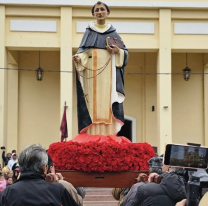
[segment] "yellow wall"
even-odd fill
[[[130,74],[125,74],[125,88],[126,98],[124,104],[124,111],[125,115],[128,115],[136,118],[137,122],[137,142],[143,142],[147,141],[153,145],[157,145],[156,136],[156,106],[156,75],[152,75]],[[129,62],[125,70],[126,73],[156,73],[156,66],[157,54],[153,53],[129,52]],[[155,111],[152,113],[152,106],[155,106]]]
[[[17,47],[21,47],[46,48],[55,50],[59,50],[60,46],[60,23],[59,18],[52,18],[26,17],[19,17],[16,16],[12,17],[7,17],[6,20],[6,26],[5,31],[6,29],[6,42],[5,40],[6,47],[13,49]],[[16,32],[10,31],[10,20],[46,20],[50,21],[54,20],[57,21],[57,32],[52,33],[48,32]]]
[[[172,105],[173,111],[172,109],[173,117],[173,142],[180,143],[194,142],[203,144],[205,143],[204,136],[204,132],[203,95],[203,75],[201,74],[191,75],[189,82],[184,80],[182,75],[172,75]],[[196,72],[203,73],[204,70],[203,61],[204,54],[198,54],[188,53],[188,67],[192,69],[192,72]],[[182,69],[186,67],[186,54],[182,53],[178,54],[173,53],[172,58],[172,71],[176,73],[178,72],[182,72]]]
[[[7,98],[7,71],[5,70],[0,70],[0,143],[1,145],[5,145],[6,143],[6,126],[7,114],[6,116],[7,104],[6,100]],[[0,30],[0,67],[6,67],[7,63],[7,51],[6,53],[4,38],[5,40],[5,6],[0,5],[0,24],[2,27]],[[1,164],[1,159],[0,162]]]
[[[18,141],[20,150],[26,146],[35,143],[39,143],[46,148],[53,142],[60,141],[60,134],[59,130],[60,126],[60,74],[56,72],[50,72],[44,73],[43,77],[43,81],[36,81],[36,75],[34,72],[24,71],[19,71],[19,133],[19,137]],[[39,65],[39,53],[32,51],[23,51],[19,53],[19,68],[27,69],[25,68],[37,69]],[[60,52],[41,52],[41,67],[48,70],[59,70],[60,66]]]
[[[200,48],[201,49],[207,49],[207,46],[206,46],[208,43],[207,35],[177,35],[173,33],[174,31],[174,23],[208,23],[208,20],[173,20],[172,23],[172,49],[176,50],[177,51],[180,49],[185,49],[196,50]]]
[[[125,79],[125,85],[126,99],[124,103],[125,114],[137,118],[137,142],[146,141],[155,146],[163,146],[166,141],[164,137],[167,131],[169,141],[177,143],[196,142],[204,144],[208,142],[208,133],[205,129],[207,125],[208,115],[203,111],[208,111],[208,99],[203,96],[208,96],[208,92],[204,85],[204,75],[191,75],[189,82],[185,82],[182,75],[175,75],[159,78],[155,75],[134,75],[126,74]],[[4,71],[0,71],[1,86],[0,91],[0,114],[3,114],[0,120],[1,125],[5,124],[0,132],[0,144],[7,143],[9,149],[16,146],[20,150],[25,146],[32,143],[40,143],[47,148],[50,143],[60,140],[60,133],[59,129],[63,110],[63,102],[67,94],[68,114],[68,119],[70,139],[77,134],[77,121],[75,75],[68,73],[45,73],[42,82],[37,81],[34,72],[19,71],[15,73]],[[5,31],[1,29],[0,42],[0,52],[1,66],[37,69],[38,65],[38,51],[41,50],[41,66],[45,69],[72,70],[71,58],[72,50],[75,54],[84,33],[76,33],[76,21],[84,21],[88,22],[93,20],[89,7],[73,7],[65,6],[44,7],[16,6],[12,6],[0,6],[0,26],[5,25]],[[188,66],[195,72],[204,72],[204,67],[208,62],[208,56],[201,53],[208,53],[207,47],[208,43],[207,35],[174,35],[174,23],[178,22],[189,23],[208,23],[208,17],[207,10],[196,8],[189,9],[163,8],[125,8],[113,7],[108,22],[153,22],[155,26],[155,33],[151,35],[141,34],[120,34],[130,52],[129,64],[126,68],[126,72],[155,73],[159,71],[166,72],[181,72],[185,66],[185,52],[189,53]],[[10,23],[11,19],[44,20],[57,20],[57,32],[52,33],[44,32],[10,32]],[[7,53],[16,50],[19,54],[16,62],[7,65]],[[168,129],[161,126],[161,120],[165,126],[168,119]],[[168,111],[164,111],[163,106],[170,106]],[[12,124],[16,124],[15,129],[11,132]],[[13,52],[13,57],[9,56],[8,61],[15,56]],[[152,111],[152,106],[155,106],[155,112]],[[166,132],[158,133],[162,129]],[[194,2],[189,0],[183,0],[187,2]],[[170,61],[171,51],[173,56]],[[13,88],[18,85],[18,90]],[[158,122],[157,116],[161,117]],[[169,103],[165,105],[160,102]],[[11,94],[16,91],[16,95]],[[167,95],[164,91],[169,91]],[[6,134],[10,136],[5,138]],[[15,140],[11,141],[14,136]]]
[[[60,86],[59,73],[45,73],[42,82],[37,81],[34,72],[19,71],[19,148],[23,148],[26,145],[34,142],[43,144],[46,148],[52,142],[59,141],[60,135],[59,129],[60,123],[59,114],[60,102],[59,104],[60,92]],[[203,124],[203,80],[202,75],[192,75],[188,82],[185,82],[182,75],[173,75],[172,80],[173,133],[173,142],[178,143],[195,142],[204,143]],[[157,104],[156,106],[156,75],[135,75],[127,74],[125,77],[125,85],[126,99],[124,103],[124,110],[126,115],[132,116],[137,119],[137,142],[146,141],[153,145],[157,145],[156,136],[157,129],[156,124]],[[156,73],[156,67],[157,53],[134,53],[130,52],[129,64],[126,68],[126,73],[137,72]],[[19,52],[19,68],[32,68],[36,69],[38,66],[38,52]],[[59,52],[41,52],[41,66],[45,69],[59,69]],[[188,66],[195,72],[203,72],[203,54],[188,54]],[[185,54],[178,54],[174,53],[172,56],[172,72],[181,72],[185,65]],[[73,74],[74,78],[73,107],[73,136],[77,135],[76,89],[75,84],[75,75]],[[155,111],[152,113],[152,106],[155,106]],[[143,109],[145,109],[145,113],[143,115]],[[143,138],[143,128],[145,136]],[[145,92],[143,97],[143,89]]]
[[[142,87],[145,87],[142,83],[142,76],[140,75],[132,75],[128,74],[130,75],[125,75],[125,92],[126,98],[124,102],[124,114],[134,117],[137,119],[137,139],[138,141],[142,141],[142,108],[143,104],[142,99]],[[144,65],[144,54],[140,53],[130,53],[129,56],[129,60],[128,65],[125,69],[125,72],[130,72],[128,73],[137,72],[141,72]],[[137,62],[135,65],[135,61]]]
[[[148,142],[154,146],[158,146],[157,135],[157,76],[155,75],[146,75],[146,142]],[[157,71],[157,53],[146,53],[146,73],[156,73]],[[153,113],[152,109],[152,106],[155,106],[155,110]]]
[[[60,96],[59,89],[59,73],[45,73],[41,83],[36,80],[34,72],[19,72],[19,147],[21,148],[26,145],[34,142],[43,144],[45,147],[52,142],[59,141],[60,135],[59,128],[60,124],[59,115],[59,100]],[[172,84],[173,142],[177,143],[196,142],[204,144],[203,96],[203,80],[202,75],[191,75],[190,81],[184,81],[182,74],[172,76]],[[146,141],[156,146],[158,144],[156,136],[157,126],[156,122],[157,108],[157,92],[156,75],[155,75],[125,74],[125,85],[126,99],[124,103],[124,110],[125,114],[137,118],[137,142]],[[137,72],[156,73],[157,53],[152,53],[130,52],[129,64],[126,68],[127,73]],[[59,68],[59,52],[41,52],[42,63],[42,67],[46,69],[55,69]],[[30,68],[38,64],[37,60],[38,56],[38,52],[20,52],[19,64],[21,68]],[[203,72],[203,54],[188,54],[188,66],[192,68],[192,72]],[[186,62],[184,53],[177,54],[173,52],[172,57],[172,72],[182,72]],[[74,137],[77,133],[76,89],[75,80],[75,74],[73,74],[73,120],[72,125]],[[155,112],[152,111],[152,106],[155,106]],[[49,61],[48,55],[51,57]]]
[[[7,84],[7,93],[8,91],[7,100],[7,129],[7,133],[6,138],[7,142],[6,146],[7,150],[11,152],[14,149],[18,149],[18,108],[19,104],[18,103],[18,96],[19,94],[18,89],[19,85],[18,76],[18,70],[9,70],[8,72],[7,70],[8,75]],[[19,56],[19,52],[17,51],[9,51],[11,52],[7,52],[8,60],[8,68],[15,69],[19,68],[18,66]]]
[[[134,18],[128,19],[114,19],[109,16],[109,17],[107,20],[107,21],[112,23],[116,21],[117,22],[130,22],[128,21],[135,22],[141,22],[145,23],[154,22],[155,24],[155,34],[151,35],[145,35],[139,34],[141,35],[135,34],[121,34],[121,37],[122,39],[125,43],[129,50],[133,50],[150,49],[154,50],[158,49],[158,37],[159,33],[158,28],[158,20],[153,19],[149,20],[145,19],[139,20]],[[76,24],[78,21],[81,22],[90,22],[95,20],[92,18],[73,18],[73,47],[77,49],[81,41],[83,34],[84,33],[77,33],[76,30]]]

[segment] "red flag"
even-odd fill
[[[66,105],[64,108],[64,111],[63,115],[60,129],[61,133],[61,142],[68,137],[68,130],[67,126],[66,111]]]

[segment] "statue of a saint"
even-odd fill
[[[120,130],[124,123],[123,102],[125,98],[124,89],[124,67],[126,66],[128,59],[128,51],[124,44],[124,49],[121,49],[115,45],[111,47],[106,45],[106,38],[110,37],[121,40],[121,39],[116,30],[110,23],[106,23],[106,19],[110,13],[109,7],[105,4],[99,1],[92,8],[92,14],[95,19],[96,17],[96,22],[91,22],[88,27],[87,27],[76,55],[72,56],[76,67],[77,89],[78,124],[79,133],[85,133],[94,135],[98,134],[103,135],[116,135]]]

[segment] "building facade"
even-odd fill
[[[159,153],[164,153],[165,143],[179,143],[194,142],[208,145],[208,74],[208,10],[208,3],[204,1],[154,1],[109,1],[105,1],[111,9],[111,13],[108,19],[118,31],[129,50],[129,62],[125,72],[125,85],[126,99],[124,105],[125,117],[130,123],[132,142],[147,142],[159,148]],[[68,139],[75,137],[77,133],[77,121],[75,75],[71,56],[76,52],[88,22],[92,21],[91,8],[96,1],[79,0],[81,1],[61,0],[42,1],[38,0],[0,0],[0,141],[0,145],[5,145],[8,151],[15,149],[19,151],[29,144],[39,143],[46,148],[52,143],[60,140],[60,125],[65,101],[67,105]],[[42,81],[37,81],[35,71],[28,71],[40,67],[44,70]],[[183,75],[183,69],[187,66],[191,69],[190,81],[185,81]],[[27,70],[14,70],[18,68]]]

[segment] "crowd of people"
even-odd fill
[[[55,173],[55,167],[51,158],[41,146],[32,145],[22,150],[18,158],[15,150],[5,156],[5,148],[3,149],[2,158],[4,161],[5,167],[1,169],[0,178],[0,206],[36,206],[34,205],[44,206],[48,205],[53,206],[69,206],[83,206],[83,199],[85,196],[85,189],[82,187],[73,187],[73,185],[68,182],[64,180],[63,176],[59,173]]]
[[[5,166],[0,169],[0,206],[20,206],[24,205],[37,206],[55,205],[66,206],[82,206],[85,195],[85,189],[81,187],[76,188],[69,182],[65,181],[61,173],[55,173],[55,166],[52,159],[41,146],[32,145],[22,150],[18,158],[15,150],[5,156],[5,149],[3,149],[2,156]],[[139,175],[136,179],[137,183],[130,188],[113,188],[112,193],[115,199],[119,200],[118,206],[185,206],[187,201],[187,187],[186,189],[188,178],[187,171],[183,168],[176,168],[164,165],[163,164],[163,157],[156,156],[149,160],[149,174],[141,173]],[[207,202],[207,193],[203,198],[199,205],[204,206]]]
[[[186,169],[182,168],[174,167],[163,165],[163,156],[157,156],[149,159],[149,170],[150,174],[148,176],[144,173],[140,173],[136,179],[137,183],[130,188],[115,188],[112,190],[112,194],[115,199],[119,201],[118,206],[187,206],[187,183],[189,179],[188,172]],[[199,206],[204,206],[208,204],[208,193],[206,193],[200,202]],[[199,205],[197,204],[191,204],[194,205]],[[202,172],[206,173],[205,171]]]
[[[5,188],[14,183],[17,179],[18,178],[20,169],[19,168],[18,160],[16,152],[16,150],[12,150],[12,152],[5,155],[5,147],[2,147],[2,156],[4,167],[1,167],[0,165],[0,195]]]

